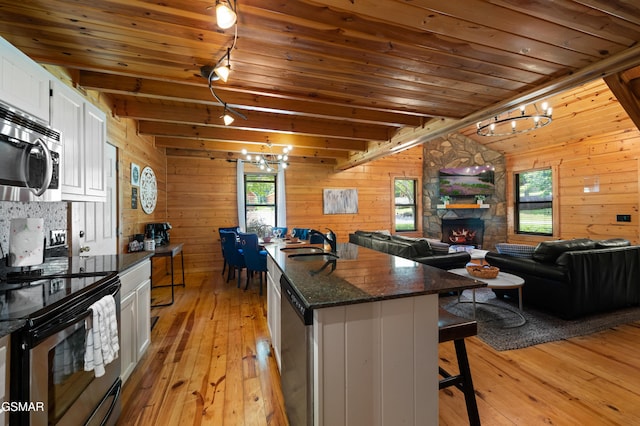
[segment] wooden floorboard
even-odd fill
[[[221,273],[187,274],[187,288],[176,288],[175,305],[151,309],[160,318],[152,332],[152,344],[123,388],[123,413],[118,425],[287,425],[277,366],[271,350],[266,321],[266,295],[259,296],[257,281],[246,291],[236,288],[236,282],[225,283]],[[640,323],[633,323],[590,335],[518,350],[497,352],[476,337],[469,339],[467,345],[481,419],[484,425],[574,425],[580,424],[621,425],[640,424],[640,329]],[[468,424],[462,392],[450,388],[440,391],[440,426],[454,426]],[[449,341],[439,347],[440,362],[448,370],[455,372],[455,354]],[[153,289],[154,304],[168,298],[168,289]]]

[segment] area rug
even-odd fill
[[[476,318],[478,322],[478,336],[484,341],[498,351],[517,349],[553,341],[563,340],[578,336],[586,335],[601,331],[623,324],[640,321],[640,307],[622,309],[611,312],[589,316],[575,320],[563,320],[552,315],[526,306],[526,299],[522,315],[526,320],[525,324],[518,326],[523,322],[521,316],[517,314],[518,310],[517,301],[509,299],[498,299],[490,289],[476,289],[476,301],[481,302],[476,304]],[[459,304],[457,296],[440,297],[440,305],[446,310],[461,317],[473,318],[472,292],[468,290],[462,294]]]

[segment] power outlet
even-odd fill
[[[64,246],[67,242],[67,231],[65,230],[51,230],[50,233],[50,242],[49,246],[52,247]]]
[[[617,215],[617,222],[631,222],[631,215],[621,214],[622,215]]]

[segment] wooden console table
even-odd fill
[[[155,253],[151,258],[153,264],[153,258],[166,257],[171,257],[171,284],[153,286],[153,269],[152,267],[151,289],[163,287],[171,287],[171,302],[163,304],[150,305],[153,307],[171,306],[174,302],[174,287],[177,286],[185,287],[184,263],[183,250],[183,243],[178,243],[176,244],[169,244],[165,246],[159,246],[155,248]],[[174,276],[174,258],[179,252],[181,256],[182,278],[182,283],[175,283]]]

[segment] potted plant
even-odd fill
[[[440,197],[440,199],[445,206],[449,204],[451,200],[451,197],[447,195],[444,195]]]
[[[476,195],[475,197],[477,204],[481,205],[484,204],[484,199],[485,201],[486,197],[485,195]]]

